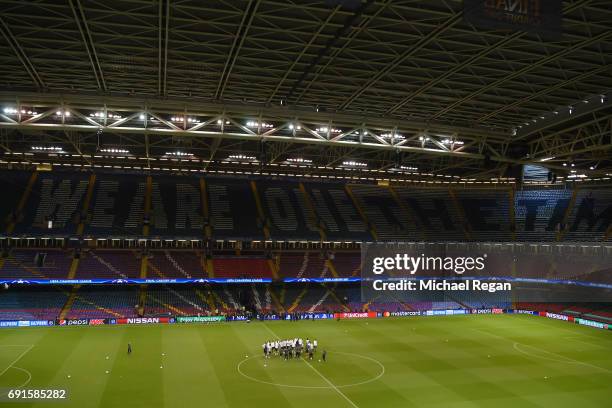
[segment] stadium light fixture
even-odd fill
[[[258,162],[257,158],[254,156],[249,156],[241,154],[233,154],[229,156],[228,155],[228,160],[236,161],[249,162]]]
[[[458,145],[456,146],[464,145],[464,141],[459,140],[455,140],[448,138],[442,140],[442,144],[447,145]]]
[[[106,153],[110,153],[117,154],[115,153],[122,154],[128,154],[130,153],[129,150],[125,149],[117,148],[104,148],[99,150],[101,151],[100,152]]]
[[[299,157],[295,158],[287,158],[286,161],[293,164],[312,164],[312,160]]]
[[[40,152],[54,152],[59,153],[64,152],[63,148],[58,146],[31,146],[31,150],[37,151]]]
[[[361,168],[367,167],[367,163],[351,160],[347,161],[343,161],[342,165],[346,167],[350,167]]]
[[[553,156],[549,157],[547,157],[540,159],[540,162],[544,162],[549,161],[555,159],[555,157]],[[564,165],[566,165],[565,162]]]
[[[274,125],[270,123],[253,121],[247,121],[246,125],[248,126],[246,127],[256,128],[260,128],[258,127],[270,129],[274,127]]]
[[[385,134],[381,134],[381,138],[391,140],[391,139],[398,140],[405,140],[405,138],[403,135],[396,133],[383,133]]]
[[[194,155],[193,154],[188,152],[178,151],[174,151],[176,152],[166,152],[165,155],[166,156],[185,157],[189,157]]]
[[[113,119],[120,119],[123,117],[122,116],[117,114],[111,113],[109,113],[105,115],[104,112],[97,112],[93,113],[90,113],[90,117],[92,117],[100,119],[106,119],[104,118]],[[70,116],[68,111],[65,115]]]
[[[342,131],[341,129],[324,127],[320,127],[315,129],[318,133],[331,133],[335,134],[343,132]]]

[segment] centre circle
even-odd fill
[[[329,385],[322,385],[318,386],[312,385],[290,384],[263,379],[249,374],[249,369],[245,370],[245,364],[254,360],[264,360],[264,367],[269,363],[281,365],[289,363],[274,356],[271,360],[265,360],[263,355],[248,357],[238,363],[237,370],[241,376],[258,383],[277,386],[290,388],[317,389],[343,388],[363,385],[377,380],[383,376],[385,372],[385,368],[383,364],[374,358],[354,353],[333,351],[333,359],[342,357],[344,362],[348,359],[366,360],[368,364],[377,366],[377,372],[364,379],[347,384],[336,384],[325,376],[324,378],[329,382]],[[312,371],[313,378],[320,378],[324,375],[317,368],[317,363],[304,360],[303,362],[304,369]],[[329,361],[323,364],[334,364]],[[295,365],[291,368],[295,369]]]

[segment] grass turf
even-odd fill
[[[551,407],[602,407],[612,405],[612,333],[532,316],[489,315],[341,321],[268,322],[177,325],[33,328],[0,330],[0,387],[16,387],[31,379],[24,389],[63,388],[68,390],[68,400],[56,406],[71,407],[318,407]],[[321,349],[328,349],[328,362],[283,361],[276,357],[263,364],[261,343],[276,336],[317,338]],[[2,405],[50,407],[57,404],[40,402]],[[133,345],[133,355],[127,356],[127,342]]]

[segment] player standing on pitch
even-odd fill
[[[131,344],[129,343],[128,342],[127,353],[129,356],[132,352]]]

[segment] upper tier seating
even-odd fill
[[[149,256],[148,261],[148,277],[153,278],[191,278],[195,279],[205,277],[204,271],[202,267],[201,260],[202,254],[194,251],[169,251],[152,251]]]
[[[538,240],[599,241],[612,238],[612,189],[588,187],[576,190],[532,189],[512,191],[513,187],[490,189],[479,187],[428,188],[409,186],[388,187],[373,185],[279,181],[259,179],[212,177],[151,176],[150,189],[146,176],[102,173],[96,174],[94,186],[90,186],[91,174],[70,172],[36,173],[30,194],[25,194],[32,173],[19,171],[0,172],[0,184],[7,195],[0,206],[0,219],[5,232],[10,228],[14,236],[75,236],[83,224],[83,235],[96,237],[141,236],[145,225],[150,227],[149,236],[163,238],[203,238],[206,231],[211,231],[213,239],[263,240],[265,229],[273,240],[302,240],[371,241],[373,232],[380,241],[445,241],[462,240],[485,241]],[[146,192],[150,192],[150,211],[145,215]]]
[[[554,240],[562,222],[571,196],[571,191],[567,190],[525,190],[516,192],[515,197],[515,207],[516,239],[520,241],[527,241],[532,240],[543,241]]]
[[[414,221],[410,217],[407,210],[402,202],[395,200],[390,190],[372,185],[357,185],[353,186],[349,186],[371,229],[375,231],[378,239],[384,241],[413,241],[418,239],[418,235]]]
[[[57,249],[41,249],[37,250],[31,249],[13,249],[3,261],[2,269],[0,267],[0,278],[5,278],[12,279],[16,278],[31,279],[66,279],[69,271],[72,260],[72,255],[68,252]]]
[[[281,184],[270,181],[258,181],[257,186],[265,218],[265,224],[269,229],[271,239],[319,240],[320,236],[313,208],[311,208],[307,198],[300,189],[298,183],[285,183]]]
[[[91,279],[95,278],[104,279],[117,279],[138,278],[140,275],[140,266],[141,264],[140,255],[135,252],[127,250],[94,250],[88,251],[82,253],[75,279]]]
[[[331,274],[325,264],[325,258],[322,253],[314,251],[312,252],[299,252],[283,253],[277,254],[280,260],[279,267],[279,274],[281,277],[294,278],[316,278],[325,277]]]
[[[268,260],[259,258],[247,258],[239,257],[237,258],[221,258],[213,259],[213,264],[215,277],[224,278],[272,278],[272,273],[268,264]]]
[[[359,252],[351,253],[340,252],[336,252],[333,256],[332,262],[339,277],[352,277],[354,276],[359,277],[361,274],[361,255]]]

